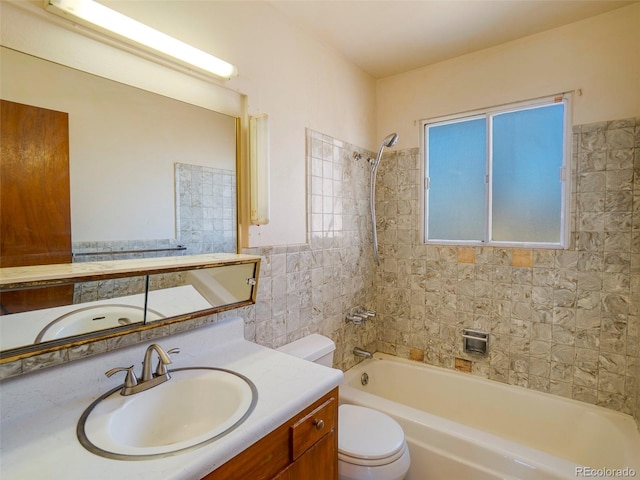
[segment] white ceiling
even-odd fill
[[[571,23],[627,5],[635,1],[595,0],[360,0],[271,0],[272,4],[298,24],[313,31],[326,42],[343,53],[346,58],[376,78],[393,75]]]

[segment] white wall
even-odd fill
[[[271,148],[271,222],[265,226],[250,229],[250,246],[257,246],[306,242],[306,192],[305,127],[363,147],[375,145],[375,80],[348,62],[334,51],[289,22],[280,12],[263,2],[207,2],[197,2],[189,5],[194,9],[217,10],[210,27],[217,36],[217,45],[226,42],[227,55],[222,57],[237,64],[242,80],[249,83],[249,113],[268,113],[270,118]]]
[[[156,28],[237,65],[241,76],[226,83],[223,89],[211,82],[204,90],[201,83],[186,79],[180,96],[195,96],[189,89],[196,90],[211,105],[222,105],[218,110],[228,114],[234,107],[233,97],[229,100],[229,92],[233,90],[248,95],[248,114],[268,113],[270,117],[271,139],[271,222],[265,226],[252,228],[250,234],[251,247],[306,242],[306,199],[305,128],[310,128],[363,147],[372,148],[375,143],[375,81],[336,52],[293,24],[277,10],[264,2],[168,2],[124,1],[107,2],[112,6]],[[3,3],[2,42],[19,38],[18,43],[28,44],[33,54],[93,71],[114,72],[120,81],[135,77],[136,70],[154,68],[146,61],[113,55],[107,56],[106,47],[96,46],[94,41],[73,32],[52,31],[51,26],[43,33],[43,20],[39,19],[35,25],[29,15],[20,12],[9,19],[5,12],[14,13]],[[148,75],[143,79],[132,78],[137,83],[149,83],[152,90],[163,89]],[[179,91],[181,82],[176,75],[161,75],[170,77],[172,89]],[[32,8],[41,8],[41,3],[33,1]],[[89,59],[84,52],[91,52]]]
[[[377,131],[379,137],[391,131],[398,131],[401,137],[396,147],[400,149],[419,146],[419,125],[414,121],[574,90],[582,89],[582,96],[574,96],[573,124],[581,124],[640,116],[640,4],[636,4],[562,27],[405,73],[379,80],[377,86]]]
[[[307,127],[364,147],[369,147],[375,143],[375,80],[294,24],[266,2],[186,2],[172,1],[154,2],[152,9],[146,1],[114,1],[106,3],[135,18],[232,63],[238,67],[240,77],[227,82],[228,86],[248,95],[249,114],[266,113],[270,116],[271,168],[271,220],[268,225],[250,228],[250,247],[291,243],[304,243],[306,239],[306,194],[305,131]]]

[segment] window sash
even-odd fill
[[[421,219],[422,223],[422,235],[423,243],[430,244],[470,246],[486,246],[532,248],[568,248],[569,230],[569,205],[571,182],[570,169],[571,149],[571,93],[522,102],[437,118],[421,120],[421,144],[423,188],[421,190],[423,214]],[[499,115],[554,105],[563,102],[563,152],[562,165],[559,172],[560,180],[560,233],[558,242],[504,241],[500,241],[492,239],[493,175],[492,165],[493,145],[493,118]],[[429,174],[429,128],[447,125],[485,118],[486,132],[485,152],[486,164],[485,176],[484,237],[480,240],[458,240],[429,238],[429,194],[431,189]]]

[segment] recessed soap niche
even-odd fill
[[[465,353],[484,356],[488,354],[489,350],[489,333],[485,332],[467,329],[463,329],[463,349]]]

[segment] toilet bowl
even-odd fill
[[[338,410],[338,464],[340,480],[401,480],[405,478],[410,466],[410,457],[403,430],[398,423],[386,414],[369,408],[347,404],[341,404]],[[328,338],[318,334],[314,334],[278,348],[279,351],[331,367],[335,344]]]
[[[344,480],[403,480],[409,470],[410,462],[409,452],[401,426],[387,415],[369,408],[342,403],[339,407],[338,443],[339,447],[339,479]]]

